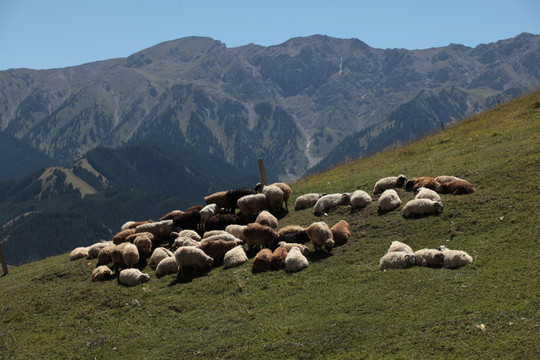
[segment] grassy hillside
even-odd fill
[[[198,359],[218,358],[353,359],[440,359],[444,358],[469,359],[538,359],[540,254],[538,244],[540,191],[537,178],[540,171],[540,91],[526,96],[464,121],[457,126],[411,144],[364,159],[347,163],[325,173],[311,176],[293,184],[294,193],[289,205],[292,210],[296,196],[309,192],[342,192],[360,188],[370,192],[376,180],[382,177],[402,173],[410,177],[450,174],[466,178],[476,186],[475,194],[460,196],[443,195],[444,210],[441,215],[416,219],[404,219],[399,210],[378,216],[376,202],[355,214],[343,206],[321,219],[313,216],[311,210],[292,211],[281,221],[280,226],[324,220],[331,226],[342,217],[351,223],[352,235],[348,244],[334,249],[332,255],[311,257],[310,267],[300,273],[288,274],[282,271],[252,274],[251,261],[236,269],[216,269],[187,283],[176,283],[173,275],[158,279],[150,269],[151,281],[135,288],[120,287],[116,282],[92,283],[89,276],[96,260],[68,261],[67,254],[11,269],[10,275],[0,277],[0,358],[125,358],[152,359],[168,357]],[[415,267],[405,270],[379,271],[378,262],[393,240],[405,241],[414,249],[441,245],[466,251],[475,256],[474,265],[454,270]],[[399,190],[403,203],[412,198],[412,194]]]

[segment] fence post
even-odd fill
[[[259,158],[258,161],[259,168],[262,181],[262,182],[264,185],[268,185],[268,182],[266,173],[263,160],[262,158]]]
[[[0,243],[0,260],[4,274],[5,275],[9,274],[8,273],[8,270],[7,263],[6,263],[2,247],[1,242]]]

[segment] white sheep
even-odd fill
[[[231,224],[226,227],[225,231],[229,233],[235,237],[241,240],[245,241],[244,232],[246,225]]]
[[[361,209],[368,205],[368,204],[372,202],[372,199],[370,195],[366,192],[362,190],[355,190],[350,196],[350,204],[352,209]]]
[[[217,204],[213,203],[208,205],[207,205],[200,210],[200,218],[201,216],[200,228],[203,232],[205,229],[206,223],[209,218],[218,212],[219,208]]]
[[[412,216],[419,215],[427,215],[432,214],[439,213],[443,211],[443,206],[442,202],[425,199],[413,199],[406,203],[402,210],[403,216],[407,218]]]
[[[128,268],[130,269],[125,269],[120,272],[118,278],[118,282],[123,285],[128,286],[134,286],[146,282],[150,280],[150,276],[146,273],[142,273],[139,269],[133,268]]]
[[[444,256],[442,252],[436,249],[421,249],[414,252],[416,265],[420,266],[429,267],[442,267],[444,262]]]
[[[261,193],[265,195],[267,199],[267,206],[268,210],[274,214],[279,214],[282,208],[282,204],[284,200],[285,195],[279,186],[275,185],[270,185],[262,187]]]
[[[239,266],[245,263],[248,259],[245,251],[243,246],[239,245],[225,253],[223,261],[223,265],[224,269],[235,267]]]
[[[192,268],[194,273],[197,274],[199,270],[204,269],[209,269],[212,267],[214,259],[206,254],[204,251],[196,247],[181,247],[175,251],[175,255],[176,261],[178,265],[178,276],[183,277],[184,273],[187,268]]]
[[[440,246],[439,249],[444,255],[444,268],[456,268],[471,264],[473,264],[474,260],[469,254],[464,251],[460,250],[450,250],[444,246]]]
[[[88,253],[89,248],[87,247],[77,247],[70,252],[69,256],[69,260],[72,261],[83,258],[88,257],[89,254]]]
[[[285,250],[290,251],[293,247],[297,247],[301,252],[304,256],[308,256],[311,252],[311,250],[306,246],[302,244],[296,243],[287,243],[283,241],[281,242],[279,242],[278,245],[279,247],[283,247]]]
[[[145,234],[141,234],[134,239],[133,243],[137,248],[141,259],[145,259],[149,256],[150,256],[152,249],[152,241],[149,236]]]
[[[123,261],[127,268],[131,268],[135,266],[139,261],[139,251],[136,245],[129,243],[124,247],[122,254],[122,257]]]
[[[178,233],[178,236],[181,237],[189,237],[196,241],[200,241],[201,239],[201,237],[196,231],[187,229],[188,230],[183,230]]]
[[[295,272],[300,271],[308,267],[309,263],[306,257],[302,253],[298,247],[294,246],[289,251],[285,259],[285,267],[286,271],[291,272]]]
[[[310,225],[306,230],[308,236],[310,240],[314,246],[315,250],[320,250],[323,246],[329,253],[334,246],[333,235],[328,225],[324,222],[315,222]]]
[[[266,225],[274,229],[278,226],[278,219],[273,215],[269,212],[265,210],[264,210],[259,213],[259,214],[255,220],[255,222],[260,224],[262,225]]]
[[[381,179],[376,182],[373,189],[373,194],[378,194],[388,189],[397,188],[403,187],[406,181],[406,179],[405,175],[400,174],[402,175],[397,176],[387,177]]]
[[[194,240],[190,237],[186,237],[178,236],[174,241],[171,247],[173,249],[177,249],[181,247],[188,246],[199,246],[200,242]]]
[[[380,264],[379,266],[381,270],[392,269],[407,268],[413,266],[415,263],[415,259],[414,255],[406,252],[389,252],[384,255],[380,260]]]
[[[253,194],[251,195],[247,195],[240,198],[237,202],[237,206],[240,212],[244,218],[253,218],[257,216],[260,211],[266,209],[267,205],[267,200],[266,195],[262,194]]]
[[[395,209],[401,205],[401,200],[397,192],[393,189],[386,189],[381,195],[378,200],[378,208],[380,212],[387,212]]]
[[[136,227],[135,230],[136,233],[148,232],[154,235],[155,239],[167,239],[174,230],[175,232],[175,226],[172,219],[170,220],[165,220],[157,222],[148,223],[142,224]]]
[[[424,187],[420,187],[417,191],[416,196],[415,194],[415,199],[429,199],[435,201],[441,202],[441,198],[439,194],[433,190]]]
[[[203,235],[201,241],[206,238],[211,237],[217,235],[227,234],[228,233],[224,230],[213,230],[209,231],[206,231]]]
[[[88,258],[91,259],[97,258],[100,250],[108,246],[113,245],[113,241],[102,241],[91,245],[88,249]]]
[[[442,176],[437,176],[435,179],[437,182],[441,184],[449,182],[459,180],[463,180],[459,178],[458,177],[445,175],[440,175]]]
[[[413,252],[412,248],[408,245],[402,242],[398,241],[392,241],[387,253],[394,252],[403,252],[411,254],[413,254]]]
[[[165,275],[177,273],[178,269],[178,265],[177,264],[176,259],[173,255],[173,257],[167,257],[161,260],[158,264],[156,268],[156,275],[157,277],[161,277]]]
[[[162,259],[169,257],[174,257],[174,255],[171,251],[164,247],[157,247],[153,252],[151,256],[150,261],[151,266],[157,266]]]
[[[350,193],[336,193],[334,194],[330,194],[322,196],[316,203],[314,207],[314,215],[327,215],[328,211],[337,207],[347,205],[350,203]]]
[[[296,199],[295,204],[295,210],[300,210],[309,208],[314,206],[319,199],[326,194],[312,193],[308,193],[306,194],[301,195]]]

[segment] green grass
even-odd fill
[[[157,279],[150,269],[151,281],[133,288],[120,287],[116,282],[92,283],[89,276],[96,260],[69,261],[66,254],[11,269],[9,275],[0,278],[0,359],[71,359],[110,358],[153,359],[166,358],[212,359],[269,358],[282,359],[540,359],[539,298],[539,275],[540,185],[540,92],[534,92],[419,141],[363,159],[343,164],[325,173],[304,178],[293,184],[293,196],[288,206],[292,209],[296,197],[307,192],[337,192],[361,189],[371,192],[374,183],[381,177],[403,173],[409,177],[447,175],[464,177],[475,185],[476,193],[464,196],[443,195],[444,210],[441,215],[416,219],[404,219],[399,210],[379,216],[375,203],[356,213],[342,206],[323,218],[314,217],[311,210],[291,211],[280,223],[280,227],[291,224],[307,225],[314,221],[326,221],[330,226],[343,218],[351,224],[352,235],[349,243],[333,250],[332,256],[313,258],[308,268],[300,273],[288,274],[283,271],[254,274],[250,271],[251,260],[237,269],[218,268],[188,283],[176,284],[172,275]],[[392,240],[404,241],[414,249],[442,245],[467,251],[475,257],[474,265],[455,270],[420,268],[380,272],[378,262]],[[412,194],[399,190],[403,203],[412,198]],[[484,332],[476,327],[485,324]]]

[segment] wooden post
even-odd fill
[[[8,273],[8,270],[7,263],[6,263],[2,247],[1,242],[0,243],[0,260],[4,274],[5,275],[9,274]]]
[[[263,159],[259,158],[258,161],[259,168],[261,176],[262,182],[264,185],[268,185],[268,182],[266,173],[264,165]]]

